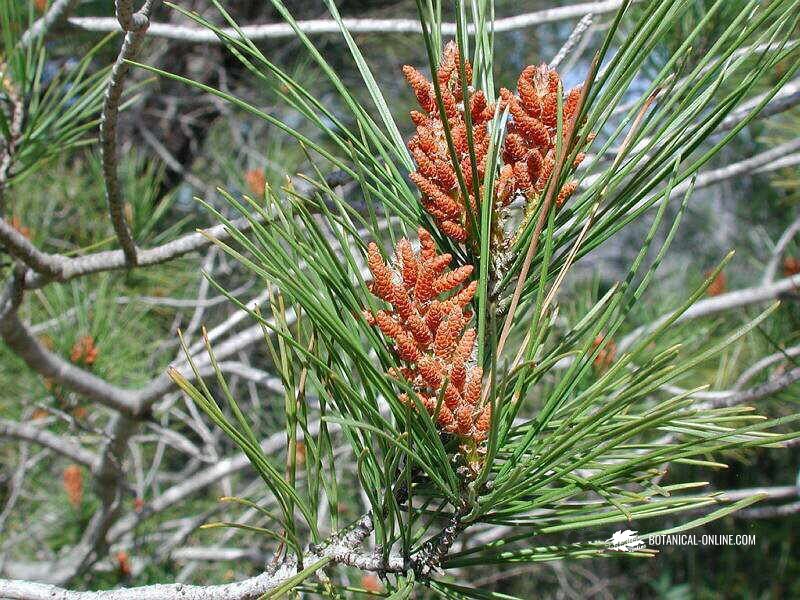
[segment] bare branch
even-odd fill
[[[89,468],[94,469],[99,463],[99,457],[72,440],[31,424],[20,423],[0,418],[0,437],[4,437],[28,441],[38,444]]]
[[[593,22],[594,14],[588,13],[578,22],[568,38],[548,65],[552,69],[556,69],[571,51],[580,43],[583,38],[585,33],[589,30]]]
[[[772,97],[753,118],[756,119],[764,119],[786,111],[800,104],[800,79],[796,79],[787,83],[774,93],[770,91],[757,95],[744,102],[727,116],[717,127],[714,131],[715,135],[731,130],[738,125],[762,102],[771,94]],[[640,100],[615,108],[614,114],[626,112],[639,104]],[[617,155],[619,148],[611,147],[604,153],[604,158],[611,159]],[[643,148],[651,141],[652,137],[645,137],[637,143],[636,148]],[[595,156],[588,153],[586,159],[591,159]],[[762,46],[755,46],[754,49],[758,50]]]
[[[163,263],[205,247],[212,243],[209,236],[224,242],[231,238],[230,229],[224,224],[220,224],[204,230],[186,235],[157,247],[143,250],[139,248],[137,266],[146,266]],[[125,254],[120,250],[93,253],[82,257],[72,258],[59,255],[48,255],[58,259],[58,273],[52,279],[62,282],[89,274],[121,269],[126,267]],[[47,283],[50,278],[29,272],[25,286],[27,290],[41,287]],[[232,227],[239,231],[248,231],[252,224],[246,217],[232,221]],[[252,219],[259,221],[259,216],[253,216]]]
[[[74,592],[44,584],[37,584],[16,580],[0,580],[0,597],[18,600],[36,600],[40,598],[51,600],[148,600],[152,599],[167,600],[172,598],[205,600],[218,598],[226,600],[254,599],[284,583],[298,572],[299,564],[294,556],[280,564],[274,572],[269,571],[256,577],[233,584],[200,587],[177,584],[164,584],[99,592]],[[302,564],[324,566],[329,562],[351,566],[366,571],[389,572],[407,572],[411,562],[393,553],[386,560],[380,551],[358,551],[358,547],[373,529],[372,517],[368,513],[360,518],[345,535],[334,535],[324,544],[313,547],[303,555]]]
[[[720,493],[720,498],[726,501],[733,502],[757,495],[764,496],[766,500],[792,499],[800,496],[800,486],[776,486],[774,487],[766,487],[724,491]],[[735,512],[732,516],[736,518],[743,519],[771,518],[781,516],[786,516],[800,511],[800,501],[776,506],[760,506],[756,508],[747,509]]]
[[[110,537],[117,538],[132,530],[141,520],[147,517],[164,511],[190,496],[217,482],[227,476],[250,467],[250,462],[245,454],[241,453],[231,457],[221,460],[190,478],[169,488],[145,506],[141,513],[127,516],[119,521],[109,532]],[[284,431],[279,431],[266,438],[261,445],[262,450],[266,455],[274,454],[286,446],[286,435]],[[308,430],[310,435],[316,435],[319,429],[319,421],[311,421]]]
[[[4,219],[0,217],[0,241],[8,253],[21,261],[35,272],[51,278],[58,277],[61,257],[57,255],[52,255],[41,251],[14,227]]]
[[[764,172],[771,171],[797,164],[800,147],[800,140],[795,139],[749,158],[718,169],[702,173],[697,178],[695,188],[703,187],[750,172]],[[681,195],[688,190],[690,184],[687,180],[673,189],[673,195]]]
[[[794,79],[780,88],[758,114],[758,118],[764,118],[783,112],[800,104],[800,79]],[[731,131],[737,125],[772,92],[765,92],[750,99],[728,115],[720,124],[716,132]]]
[[[777,486],[771,487],[748,488],[719,492],[719,498],[727,502],[736,502],[740,500],[754,496],[765,496],[765,500],[770,500],[790,498],[798,495],[800,491],[797,486]],[[741,514],[741,512],[733,514]]]
[[[735,517],[745,519],[760,519],[782,517],[790,516],[800,512],[800,501],[776,506],[769,506],[753,508],[740,511],[734,514]]]
[[[780,49],[787,47],[795,47],[800,44],[800,40],[794,39],[785,45],[781,43],[762,43],[741,47],[734,51],[730,58],[737,59],[746,55],[753,55]],[[614,108],[611,115],[619,115],[627,112],[640,103],[643,99],[639,98],[619,105]],[[702,68],[698,74],[703,74],[714,68],[715,61],[711,61],[703,68]],[[676,82],[675,86],[681,87],[688,82],[691,76],[686,76]],[[760,98],[753,103],[751,108],[760,102],[770,92],[767,92],[756,98]],[[796,87],[790,87],[787,93],[792,93],[797,91]],[[778,99],[780,92],[774,96]]]
[[[157,434],[157,439],[161,442],[179,451],[189,455],[203,462],[215,462],[210,457],[203,455],[202,451],[193,443],[183,435],[173,430],[162,427],[154,422],[147,422],[146,426]],[[141,438],[146,436],[137,436]]]
[[[118,387],[95,375],[68,362],[42,345],[14,311],[7,311],[5,317],[0,320],[0,337],[32,370],[127,416],[137,418],[146,418],[153,403],[174,387],[170,378],[164,372],[139,390]],[[218,360],[222,361],[264,337],[261,325],[253,325],[219,344],[215,351]],[[195,361],[203,378],[213,373],[207,355],[200,355]],[[194,374],[185,362],[176,366],[187,378],[194,379]],[[249,372],[260,382],[275,387],[277,382],[261,377],[260,373]],[[232,370],[242,371],[240,363],[223,363]]]
[[[266,572],[253,578],[230,584],[207,586],[197,586],[181,584],[163,584],[96,592],[71,591],[51,585],[16,580],[0,579],[0,596],[14,600],[172,600],[253,600],[285,583],[299,571],[295,560],[288,560],[274,572]],[[355,567],[363,570],[379,572],[403,572],[407,570],[407,561],[396,555],[390,555],[388,562],[377,552],[357,552],[343,541],[335,541],[317,552],[310,552],[304,555],[304,564],[318,564],[320,569],[329,561],[321,562],[326,558],[331,562]]]
[[[190,600],[254,600],[284,582],[295,573],[289,568],[284,568],[273,574],[265,573],[249,579],[229,584],[210,586],[195,586],[178,583],[172,584],[159,584],[142,587],[95,592],[85,592],[71,591],[50,585],[14,580],[0,580],[0,596],[13,600]]]
[[[151,12],[154,4],[153,0],[147,0],[142,10],[134,13],[132,0],[115,0],[116,16],[118,22],[123,31],[128,32],[138,32],[146,30],[149,24],[149,15]]]
[[[101,503],[100,510],[96,510],[79,543],[71,549],[70,553],[61,559],[58,571],[62,573],[59,583],[69,581],[89,568],[97,560],[107,554],[109,543],[108,531],[117,520],[122,507],[125,480],[122,462],[128,442],[138,426],[138,422],[123,414],[117,414],[111,420],[106,429],[106,441],[103,446],[99,463],[93,472],[95,492]]]
[[[135,392],[117,387],[94,375],[68,362],[45,348],[30,332],[15,312],[10,311],[0,321],[0,336],[11,349],[34,371],[57,382],[67,385],[72,389],[90,398],[126,414],[136,414],[138,410],[138,402]]]
[[[13,85],[5,85],[3,88],[11,104],[11,115],[9,129],[10,136],[6,139],[4,144],[0,153],[0,215],[4,210],[4,192],[10,176],[10,172],[17,146],[22,132],[22,128],[25,114],[23,101],[20,95]]]
[[[582,17],[588,13],[601,14],[615,11],[623,4],[622,0],[605,0],[547,9],[494,20],[493,32],[497,33],[512,31],[552,22]],[[344,18],[344,24],[351,33],[422,33],[421,25],[417,19],[400,19]],[[194,43],[220,43],[218,36],[212,31],[196,27],[178,26],[165,23],[151,23],[147,35]],[[287,23],[271,23],[259,25],[246,25],[241,27],[242,33],[251,40],[280,39],[294,36],[294,29]],[[78,17],[69,19],[69,25],[88,31],[105,32],[119,30],[119,23],[113,18]],[[298,29],[308,35],[337,34],[341,31],[336,21],[329,19],[297,21]],[[442,35],[455,35],[457,28],[455,22],[442,23]],[[239,33],[232,29],[223,29],[229,36],[238,37]],[[474,27],[470,24],[468,33],[474,33]]]
[[[249,310],[239,309],[234,312],[220,324],[207,331],[206,335],[209,342],[213,344],[216,340],[225,335],[238,324],[251,316]],[[248,309],[253,310],[269,299],[269,295],[273,290],[269,287],[245,304]],[[189,347],[190,354],[195,354],[201,351],[204,347],[204,341],[202,339]],[[294,310],[286,317],[290,322],[294,322]]]
[[[26,269],[21,263],[16,263],[13,270],[12,275],[8,280],[0,296],[0,324],[4,320],[6,316],[17,311],[22,303],[24,296],[24,284]]]
[[[137,262],[137,250],[125,216],[125,207],[117,171],[117,119],[126,77],[130,69],[128,62],[136,57],[149,24],[149,16],[153,8],[160,0],[146,0],[141,12],[133,13],[132,0],[116,0],[116,11],[118,22],[126,33],[119,54],[111,72],[103,106],[100,125],[101,157],[108,205],[112,223],[121,246],[128,266],[134,266]]]
[[[746,383],[756,375],[762,372],[768,367],[773,364],[796,357],[800,356],[800,345],[787,348],[773,354],[765,357],[757,361],[740,374],[733,387],[734,390],[739,390]]]
[[[762,284],[770,284],[774,279],[779,265],[786,249],[791,241],[800,230],[800,215],[789,225],[776,243],[769,261],[766,266],[762,280]]]
[[[734,393],[722,398],[711,400],[700,405],[698,409],[729,407],[731,406],[753,402],[770,396],[791,386],[800,380],[800,367],[797,367],[771,379],[765,383],[754,387],[750,389]]]
[[[741,289],[705,299],[694,304],[677,319],[676,323],[680,323],[730,310],[776,300],[785,294],[796,290],[800,284],[800,275],[795,275],[767,285]],[[664,315],[648,325],[639,327],[622,339],[618,346],[620,352],[627,350],[638,338],[654,330],[668,319],[672,313]]]
[[[172,560],[179,561],[246,561],[263,566],[271,557],[255,548],[211,547],[186,547],[174,550],[168,555]]]
[[[700,391],[691,393],[692,398],[700,401],[693,405],[694,410],[704,410],[729,407],[754,402],[771,396],[790,387],[800,380],[800,367],[799,367],[771,379],[764,383],[745,390]],[[673,385],[664,385],[659,388],[668,393],[676,395],[688,394],[689,390]],[[661,444],[667,444],[677,439],[677,434],[671,433],[657,440]]]
[[[7,487],[5,504],[0,514],[0,533],[5,529],[5,524],[9,516],[13,511],[16,504],[20,496],[27,469],[28,462],[29,444],[23,441],[18,448],[18,464],[13,474],[7,483]]]
[[[698,174],[695,184],[695,189],[709,186],[742,175],[755,172],[768,172],[800,163],[800,139],[794,139],[763,152],[737,162],[715,169]],[[603,174],[593,174],[584,178],[580,185],[581,189],[588,189],[593,183],[601,178]],[[673,188],[671,196],[679,196],[685,193],[690,185],[690,181],[684,181]],[[645,199],[630,210],[637,210],[650,200]],[[646,156],[640,160],[646,160]]]
[[[65,19],[73,10],[78,0],[56,0],[43,16],[39,19],[23,34],[18,43],[19,48],[27,48],[37,39],[43,36],[54,26]]]
[[[27,263],[35,272],[29,272],[26,276],[25,289],[34,289],[42,287],[51,281],[65,282],[85,275],[122,269],[128,266],[124,252],[120,250],[98,252],[75,258],[41,252],[27,240],[13,235],[9,224],[4,227],[0,220],[0,242],[4,243],[11,254]],[[252,222],[260,223],[265,219],[261,213],[256,213],[247,217],[242,217],[231,221],[230,227],[223,223],[185,235],[177,239],[149,249],[138,249],[136,266],[147,266],[164,263],[179,257],[204,248],[211,244],[213,239],[224,242],[230,240],[232,231],[247,232],[252,226]],[[34,264],[39,266],[34,270]]]

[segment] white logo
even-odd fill
[[[605,542],[611,550],[623,552],[628,552],[641,549],[645,547],[645,542],[637,535],[637,531],[627,530],[621,530],[615,532],[610,539]]]

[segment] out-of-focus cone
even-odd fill
[[[76,464],[72,464],[65,468],[63,475],[63,486],[69,500],[73,507],[78,508],[81,504],[83,496],[83,474],[80,466]]]

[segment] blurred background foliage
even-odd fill
[[[179,84],[140,73],[121,121],[121,174],[135,238],[143,245],[156,244],[210,223],[209,214],[192,199],[198,195],[225,211],[217,188],[254,195],[310,168],[301,149],[290,139],[254,118]],[[734,514],[694,533],[755,534],[754,547],[665,547],[652,559],[604,559],[535,565],[478,568],[471,572],[472,583],[525,598],[791,598],[800,595],[800,510],[786,516],[758,519]],[[179,350],[174,332],[193,318],[203,259],[192,255],[155,268],[95,275],[65,284],[53,284],[31,294],[23,314],[46,345],[119,385],[138,386],[166,367]],[[724,289],[736,289],[757,283],[774,242],[800,209],[800,176],[795,166],[765,174],[746,174],[696,192],[667,259],[628,326],[650,322],[696,287],[731,247],[737,254],[724,271]],[[107,217],[97,147],[82,143],[51,157],[43,147],[34,164],[7,192],[7,212],[41,249],[72,255],[112,247],[116,240]],[[148,43],[141,61],[229,90],[310,136],[316,133],[218,45],[188,45],[155,38]],[[81,399],[33,373],[0,345],[0,406],[5,417],[27,419],[66,414],[56,427],[94,437],[105,422]],[[53,524],[45,539],[25,538],[26,522],[8,522],[5,533],[18,541],[18,548],[37,556],[43,543],[53,552],[77,541],[97,502],[89,489],[73,504],[59,475],[67,465],[38,461],[32,448],[25,455],[40,486],[25,502],[27,517]],[[405,114],[416,104],[399,71],[402,64],[426,65],[427,59],[418,36],[385,33],[355,35],[407,139],[413,129]],[[580,263],[560,306],[565,315],[582,314],[621,276],[637,252],[647,222],[631,226]],[[785,301],[776,315],[705,367],[702,378],[725,390],[754,359],[798,343],[800,332],[800,307],[794,298]],[[715,489],[796,485],[800,463],[800,446],[781,453],[758,449],[730,457],[730,468],[704,472]],[[145,570],[130,580],[123,568],[85,575],[79,584],[93,589],[182,578],[194,582],[220,582],[260,571],[258,561],[196,562],[178,560]],[[559,22],[497,36],[498,85],[513,85],[512,76],[527,64],[550,60],[569,34],[573,23]],[[800,110],[796,107],[747,127],[715,160],[713,167],[800,137]],[[69,86],[67,75],[102,38],[97,34],[71,31],[48,40],[42,85]],[[316,67],[303,58],[296,40],[258,43],[267,56],[310,88],[321,102],[336,112],[338,99]],[[220,488],[211,490],[163,513],[137,530],[138,555],[156,552],[164,522],[219,510]],[[689,345],[717,337],[757,315],[755,309],[676,327],[669,334]],[[413,1],[346,0],[338,4],[344,16],[415,17]],[[248,395],[252,419],[263,434],[274,431],[282,416],[281,406],[272,407],[263,392],[233,380],[233,394]],[[323,53],[353,90],[360,80],[338,35],[317,38]],[[196,530],[188,542],[258,548],[259,536],[242,531]],[[264,22],[278,19],[265,2],[239,0],[228,7],[240,22]],[[213,257],[228,289],[259,292],[240,267],[220,255]],[[762,413],[777,416],[799,411],[796,386],[759,404]],[[704,14],[709,2],[697,0],[691,17],[679,24],[663,53],[669,55]],[[498,17],[538,9],[554,2],[498,0]],[[117,44],[106,44],[95,50],[87,69],[98,73],[115,59]],[[214,324],[231,311],[213,289],[203,319]],[[324,13],[317,1],[286,2],[298,18],[315,18]],[[82,1],[76,14],[111,15],[113,1]],[[580,81],[588,65],[585,55],[564,73],[566,88]],[[219,21],[219,16],[207,0],[189,0],[182,5]],[[269,372],[270,357],[263,347],[255,346],[247,360]],[[10,444],[0,444],[0,463],[11,464],[21,458]],[[724,25],[742,5],[732,0],[714,18]],[[697,60],[714,39],[713,27],[692,53]],[[155,20],[180,21],[175,12],[161,7]],[[571,541],[569,535],[550,535],[538,544]],[[0,473],[0,504],[11,471]],[[800,258],[800,244],[792,242],[786,256]],[[368,589],[373,583],[354,575],[353,584]],[[87,129],[80,141],[89,141],[95,132]],[[608,527],[598,529],[598,538],[610,535]],[[180,432],[201,443],[189,429]],[[685,388],[702,382],[684,381]],[[236,478],[225,484],[237,488]]]

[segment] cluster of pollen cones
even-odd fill
[[[542,194],[555,167],[560,83],[560,78],[556,71],[544,65],[526,67],[519,76],[516,94],[504,88],[500,92],[500,110],[508,108],[510,116],[501,155],[503,162],[492,191],[493,201],[498,208],[506,207],[515,197],[522,197],[528,206],[534,206]],[[422,203],[444,234],[458,243],[466,242],[470,234],[470,221],[453,160],[448,149],[445,128],[437,103],[434,85],[413,67],[406,65],[402,70],[424,112],[410,112],[417,131],[407,143],[418,169],[409,176],[422,193]],[[445,48],[436,75],[458,165],[469,195],[469,205],[474,214],[483,191],[480,185],[484,177],[490,138],[489,124],[495,113],[495,107],[489,103],[483,92],[468,87],[465,99],[459,66],[460,60],[458,46],[451,41]],[[582,90],[577,86],[561,99],[563,134],[569,119],[574,118]],[[560,207],[577,188],[577,182],[571,181],[562,186],[556,197],[556,205]],[[467,115],[471,118],[473,151],[476,161],[477,181],[474,180],[469,147]],[[465,81],[472,81],[472,66],[465,60]],[[573,169],[584,159],[581,152],[573,161]]]
[[[477,289],[477,282],[466,283],[474,270],[470,264],[448,271],[452,257],[448,254],[439,254],[430,233],[420,227],[418,231],[420,248],[417,252],[405,237],[396,243],[394,265],[386,265],[375,243],[369,245],[368,265],[373,277],[370,292],[390,305],[391,309],[365,313],[365,317],[395,343],[395,353],[404,365],[391,371],[392,375],[409,383],[423,405],[436,419],[438,426],[445,432],[480,442],[486,438],[491,416],[491,404],[480,408],[482,369],[472,364],[476,340],[475,328],[466,328],[472,316],[469,305]],[[404,393],[400,399],[413,407],[415,403]]]
[[[417,130],[407,144],[418,169],[409,176],[421,193],[423,205],[443,234],[458,243],[467,243],[473,233],[471,227],[485,192],[483,188],[491,137],[489,127],[497,111],[509,111],[501,154],[501,163],[491,191],[492,201],[501,218],[494,220],[493,239],[506,245],[499,223],[514,198],[523,198],[528,215],[537,206],[557,165],[556,148],[566,143],[582,98],[578,87],[564,96],[559,75],[545,65],[525,67],[518,79],[516,93],[501,88],[498,107],[489,103],[484,93],[465,84],[472,80],[472,65],[460,57],[457,45],[451,41],[445,48],[433,83],[410,65],[402,69],[422,109],[410,113]],[[438,253],[430,232],[419,228],[420,249],[416,252],[410,241],[402,239],[396,244],[394,263],[386,265],[375,243],[369,245],[368,265],[373,277],[371,292],[392,308],[365,313],[366,320],[394,342],[394,351],[402,366],[391,369],[390,375],[407,382],[442,431],[479,443],[486,439],[491,419],[491,405],[482,406],[482,369],[474,364],[476,331],[467,327],[472,316],[469,307],[477,288],[477,281],[469,282],[474,267],[468,264],[449,271],[452,255]],[[569,180],[555,195],[556,206],[561,206],[576,189],[577,183]],[[413,407],[418,405],[404,393],[399,400]],[[570,165],[574,169],[584,158],[580,152]],[[564,139],[558,144],[559,121]]]

